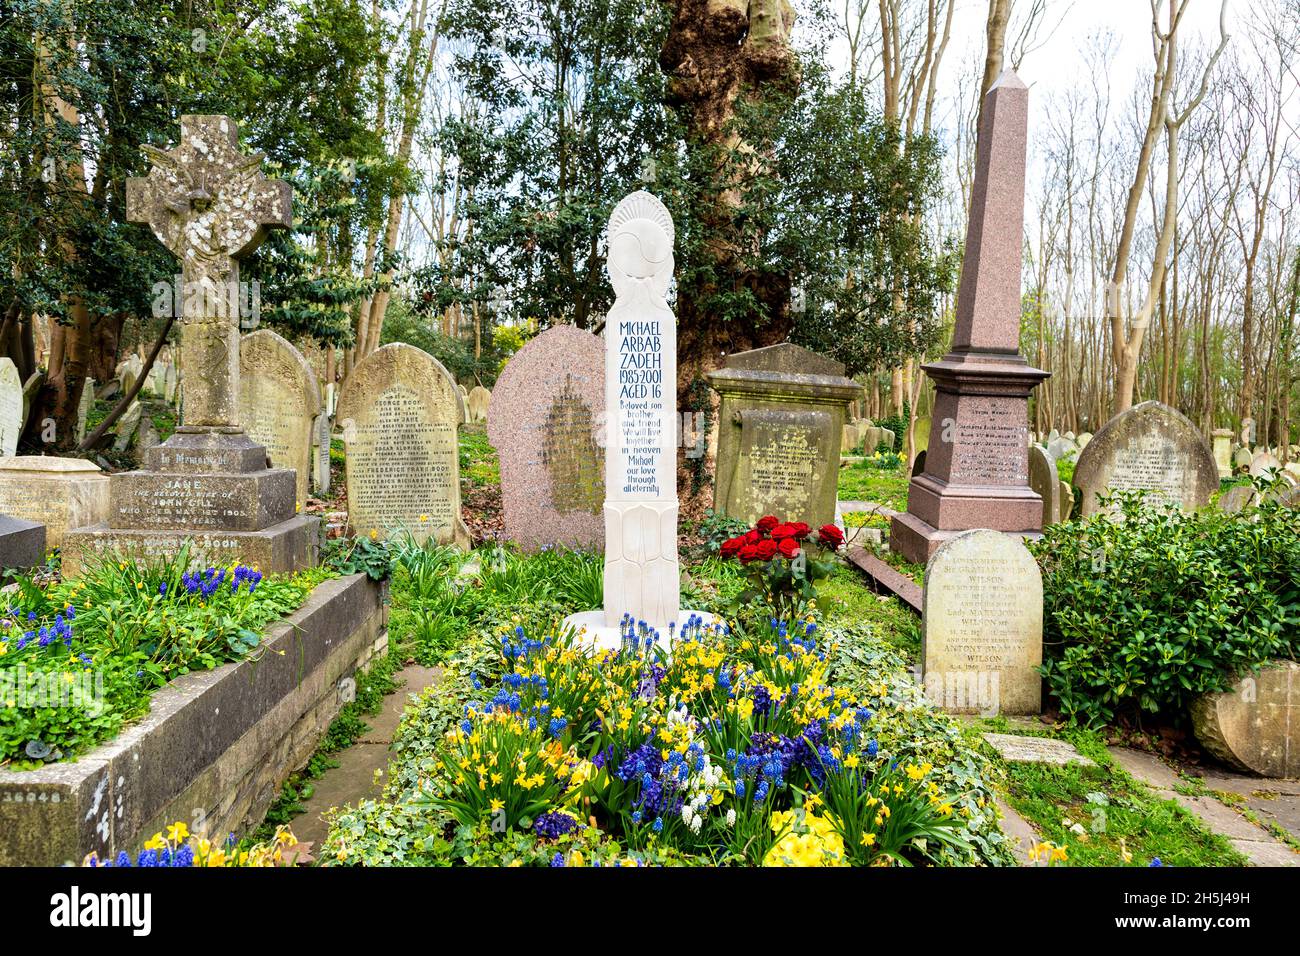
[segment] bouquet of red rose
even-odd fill
[[[782,522],[770,515],[762,518],[747,533],[725,541],[719,552],[724,559],[735,559],[745,567],[753,587],[740,596],[742,604],[761,599],[778,619],[790,621],[803,617],[809,604],[815,597],[815,582],[830,574],[833,566],[832,556],[844,543],[843,531],[831,523],[817,530],[815,540],[811,527],[803,522]]]

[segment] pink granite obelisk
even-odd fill
[[[952,349],[942,360],[923,366],[937,389],[924,472],[911,478],[907,512],[892,519],[891,547],[911,561],[925,562],[946,539],[970,528],[988,528],[1033,538],[1041,532],[1042,501],[1028,483],[1028,395],[1049,373],[1029,366],[1019,352],[1020,300],[1027,129],[1028,88],[1012,71],[1005,71],[986,95],[978,138],[976,168]]]

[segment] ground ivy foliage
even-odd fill
[[[993,809],[990,781],[995,772],[955,721],[926,707],[899,654],[873,639],[868,627],[827,629],[808,619],[793,626],[769,620],[742,632],[698,627],[678,637],[671,656],[643,649],[594,654],[558,625],[517,619],[494,631],[478,631],[450,653],[444,679],[415,700],[399,730],[385,798],[335,810],[322,859],[331,864],[611,865],[714,864],[787,865],[1004,864],[1012,862]]]

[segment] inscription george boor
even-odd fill
[[[348,437],[348,468],[353,490],[349,501],[353,526],[362,534],[397,527],[415,529],[422,525],[440,529],[452,529],[458,517],[453,504],[459,491],[454,486],[457,449],[456,429],[452,423],[429,421],[423,400],[416,390],[400,383],[386,388],[374,402],[369,422],[352,424]]]
[[[604,495],[604,482],[601,453],[593,437],[592,410],[573,386],[572,376],[566,376],[565,385],[553,401],[543,425],[542,461],[550,478],[552,503],[559,514],[583,512],[599,515],[602,510]]]

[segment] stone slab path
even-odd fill
[[[386,779],[382,775],[376,783],[376,769],[386,774],[389,758],[389,747],[411,695],[421,692],[441,678],[442,668],[410,665],[393,676],[400,688],[385,698],[380,713],[362,718],[371,728],[350,747],[333,756],[339,765],[312,782],[314,789],[311,798],[303,802],[307,810],[290,822],[297,840],[319,847],[327,835],[328,828],[323,818],[324,812],[332,808],[379,796]]]
[[[1113,746],[1107,748],[1113,759],[1130,774],[1156,791],[1161,798],[1172,799],[1197,816],[1211,829],[1225,836],[1234,847],[1257,866],[1300,867],[1300,854],[1270,833],[1212,795],[1190,796],[1176,792],[1175,787],[1189,783],[1171,767],[1152,754],[1128,748]],[[1263,820],[1279,825],[1295,838],[1300,838],[1300,781],[1270,779],[1218,769],[1207,771],[1195,768],[1206,789],[1234,793]]]

